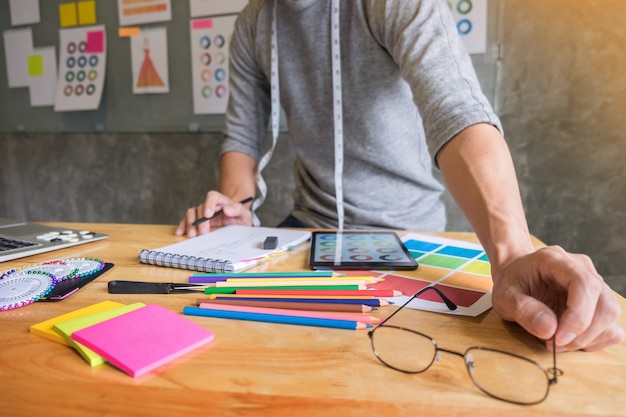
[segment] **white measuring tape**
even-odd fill
[[[339,0],[332,0],[331,27],[331,45],[333,112],[334,134],[335,177],[336,208],[338,219],[338,230],[344,230],[344,209],[342,179],[343,167],[343,122],[342,99],[341,61],[339,19]],[[261,195],[252,203],[253,225],[257,226],[261,223],[255,212],[265,200],[267,193],[267,187],[261,173],[270,161],[277,142],[279,131],[280,103],[277,26],[277,10],[278,0],[274,0],[271,28],[271,112],[272,134],[272,146],[259,162],[259,170],[257,180],[257,186]]]

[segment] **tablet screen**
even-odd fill
[[[321,232],[312,232],[310,259],[309,265],[313,269],[355,269],[368,270],[377,269],[400,270],[409,270],[416,269],[418,265],[395,232],[383,231],[345,231],[341,232],[327,231]]]

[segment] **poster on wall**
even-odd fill
[[[130,37],[131,47],[131,58],[133,82],[133,94],[169,93],[169,85],[167,43],[167,33],[166,28],[161,28],[142,29],[138,35]]]
[[[55,111],[95,110],[99,107],[104,85],[106,62],[106,31],[103,25],[60,29],[60,47],[59,70],[56,92]]]
[[[6,59],[7,81],[9,88],[17,88],[24,87],[29,88],[30,103],[33,107],[54,105],[57,74],[56,48],[54,46],[39,48],[34,48],[31,27],[22,29],[8,30],[3,33],[3,39]]]
[[[40,13],[39,0],[9,0],[10,15],[11,21],[11,25],[14,26],[39,23],[40,21]]]
[[[228,76],[229,44],[233,32],[236,16],[222,16],[224,17],[208,18],[191,20],[190,24],[191,36],[192,81],[194,110],[194,114],[225,114],[229,94],[228,85]]]
[[[470,54],[481,54],[486,52],[487,48],[487,0],[446,0],[451,10],[456,22],[457,30]]]
[[[197,17],[238,13],[248,4],[248,0],[230,0],[226,1],[222,0],[190,0],[190,13],[191,17]]]
[[[143,24],[156,22],[169,21],[172,19],[171,6],[170,0],[118,0],[118,13],[120,26],[125,26]]]

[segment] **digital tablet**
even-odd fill
[[[412,270],[418,267],[417,261],[413,258],[396,233],[389,231],[345,231],[341,232],[329,231],[316,231],[312,233],[309,266],[314,269],[374,270],[378,269],[393,270]]]

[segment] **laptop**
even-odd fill
[[[109,235],[94,232],[87,230],[81,230],[67,229],[47,226],[35,223],[0,218],[0,262],[2,262],[69,247],[104,239]]]

